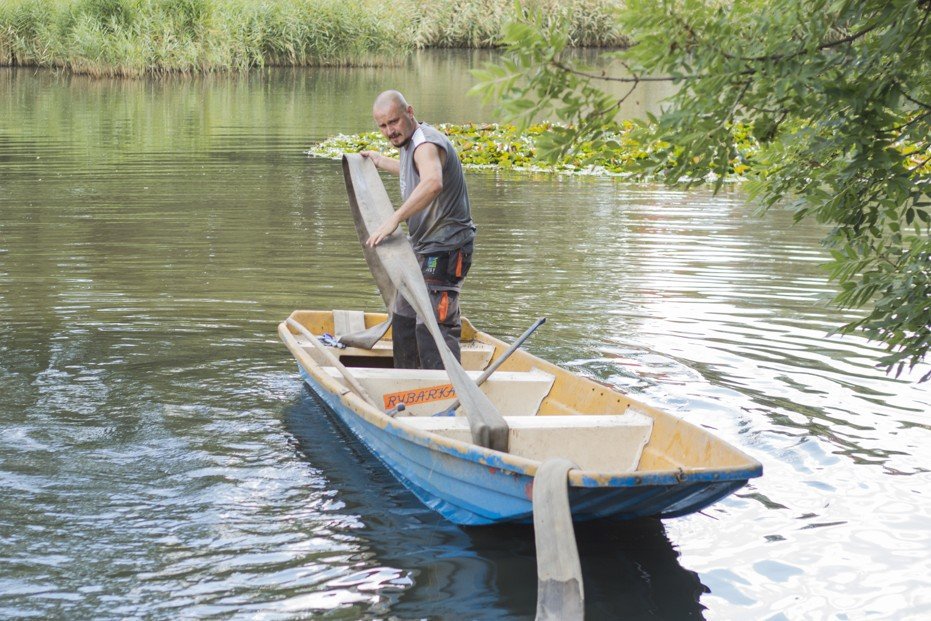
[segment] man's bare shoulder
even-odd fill
[[[446,151],[438,145],[429,141],[425,141],[416,146],[413,155],[414,159],[419,167],[424,163],[438,159],[441,164],[445,164],[446,156]]]

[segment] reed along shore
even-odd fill
[[[397,63],[413,50],[434,47],[461,48],[490,48],[499,45],[503,26],[515,11],[509,0],[397,0],[389,4],[372,0],[269,0],[261,3],[250,0],[7,0],[0,5],[0,65],[54,68],[81,74],[131,77],[149,74],[227,71],[272,66],[373,66]],[[525,7],[546,16],[571,15],[569,38],[576,47],[614,47],[626,43],[614,20],[615,0],[524,0]]]

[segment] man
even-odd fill
[[[366,244],[373,247],[392,234],[403,220],[407,222],[411,243],[421,266],[435,315],[444,339],[456,357],[460,359],[461,320],[459,306],[461,286],[471,264],[475,227],[471,218],[470,205],[461,164],[453,145],[443,133],[428,125],[416,121],[413,109],[398,91],[390,90],[380,94],[373,104],[373,117],[382,134],[400,151],[398,160],[370,151],[363,151],[361,155],[370,159],[378,169],[400,176],[402,203],[390,218],[371,234]],[[392,322],[395,368],[443,369],[443,364],[436,344],[408,301],[399,295],[392,309]]]

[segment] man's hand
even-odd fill
[[[360,154],[363,158],[370,159],[376,167],[376,169],[381,170],[396,175],[400,174],[400,165],[398,160],[384,155],[376,151],[366,150],[360,152]]]
[[[366,242],[366,245],[370,247],[374,247],[391,235],[392,235],[399,225],[395,211],[395,214],[375,231],[371,235]]]
[[[360,152],[360,154],[363,158],[367,158],[372,160],[373,164],[378,168],[378,163],[380,158],[383,157],[380,153],[376,151],[365,150]]]

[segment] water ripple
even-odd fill
[[[423,618],[520,619],[532,615],[536,596],[532,530],[525,527],[461,529],[444,522],[414,499],[356,442],[339,430],[300,385],[292,360],[276,340],[275,326],[295,308],[382,308],[348,218],[340,164],[304,157],[308,141],[371,127],[368,100],[381,73],[330,70],[182,81],[98,81],[4,71],[0,125],[0,348],[0,618],[128,618]],[[835,290],[822,271],[824,228],[775,209],[761,218],[736,190],[686,192],[599,179],[486,172],[469,174],[469,187],[479,228],[475,265],[465,285],[463,308],[482,329],[513,339],[539,315],[549,319],[526,347],[572,370],[618,387],[717,433],[764,462],[765,476],[701,514],[665,522],[587,524],[577,530],[591,618],[825,618],[837,617],[920,618],[929,608],[928,575],[931,401],[926,387],[888,377],[874,368],[881,351],[859,338],[826,335],[859,315],[825,306]],[[424,63],[390,73],[414,97],[425,71],[447,76],[448,92],[424,99],[421,109],[448,120],[466,120],[476,107],[460,96],[462,65]]]

